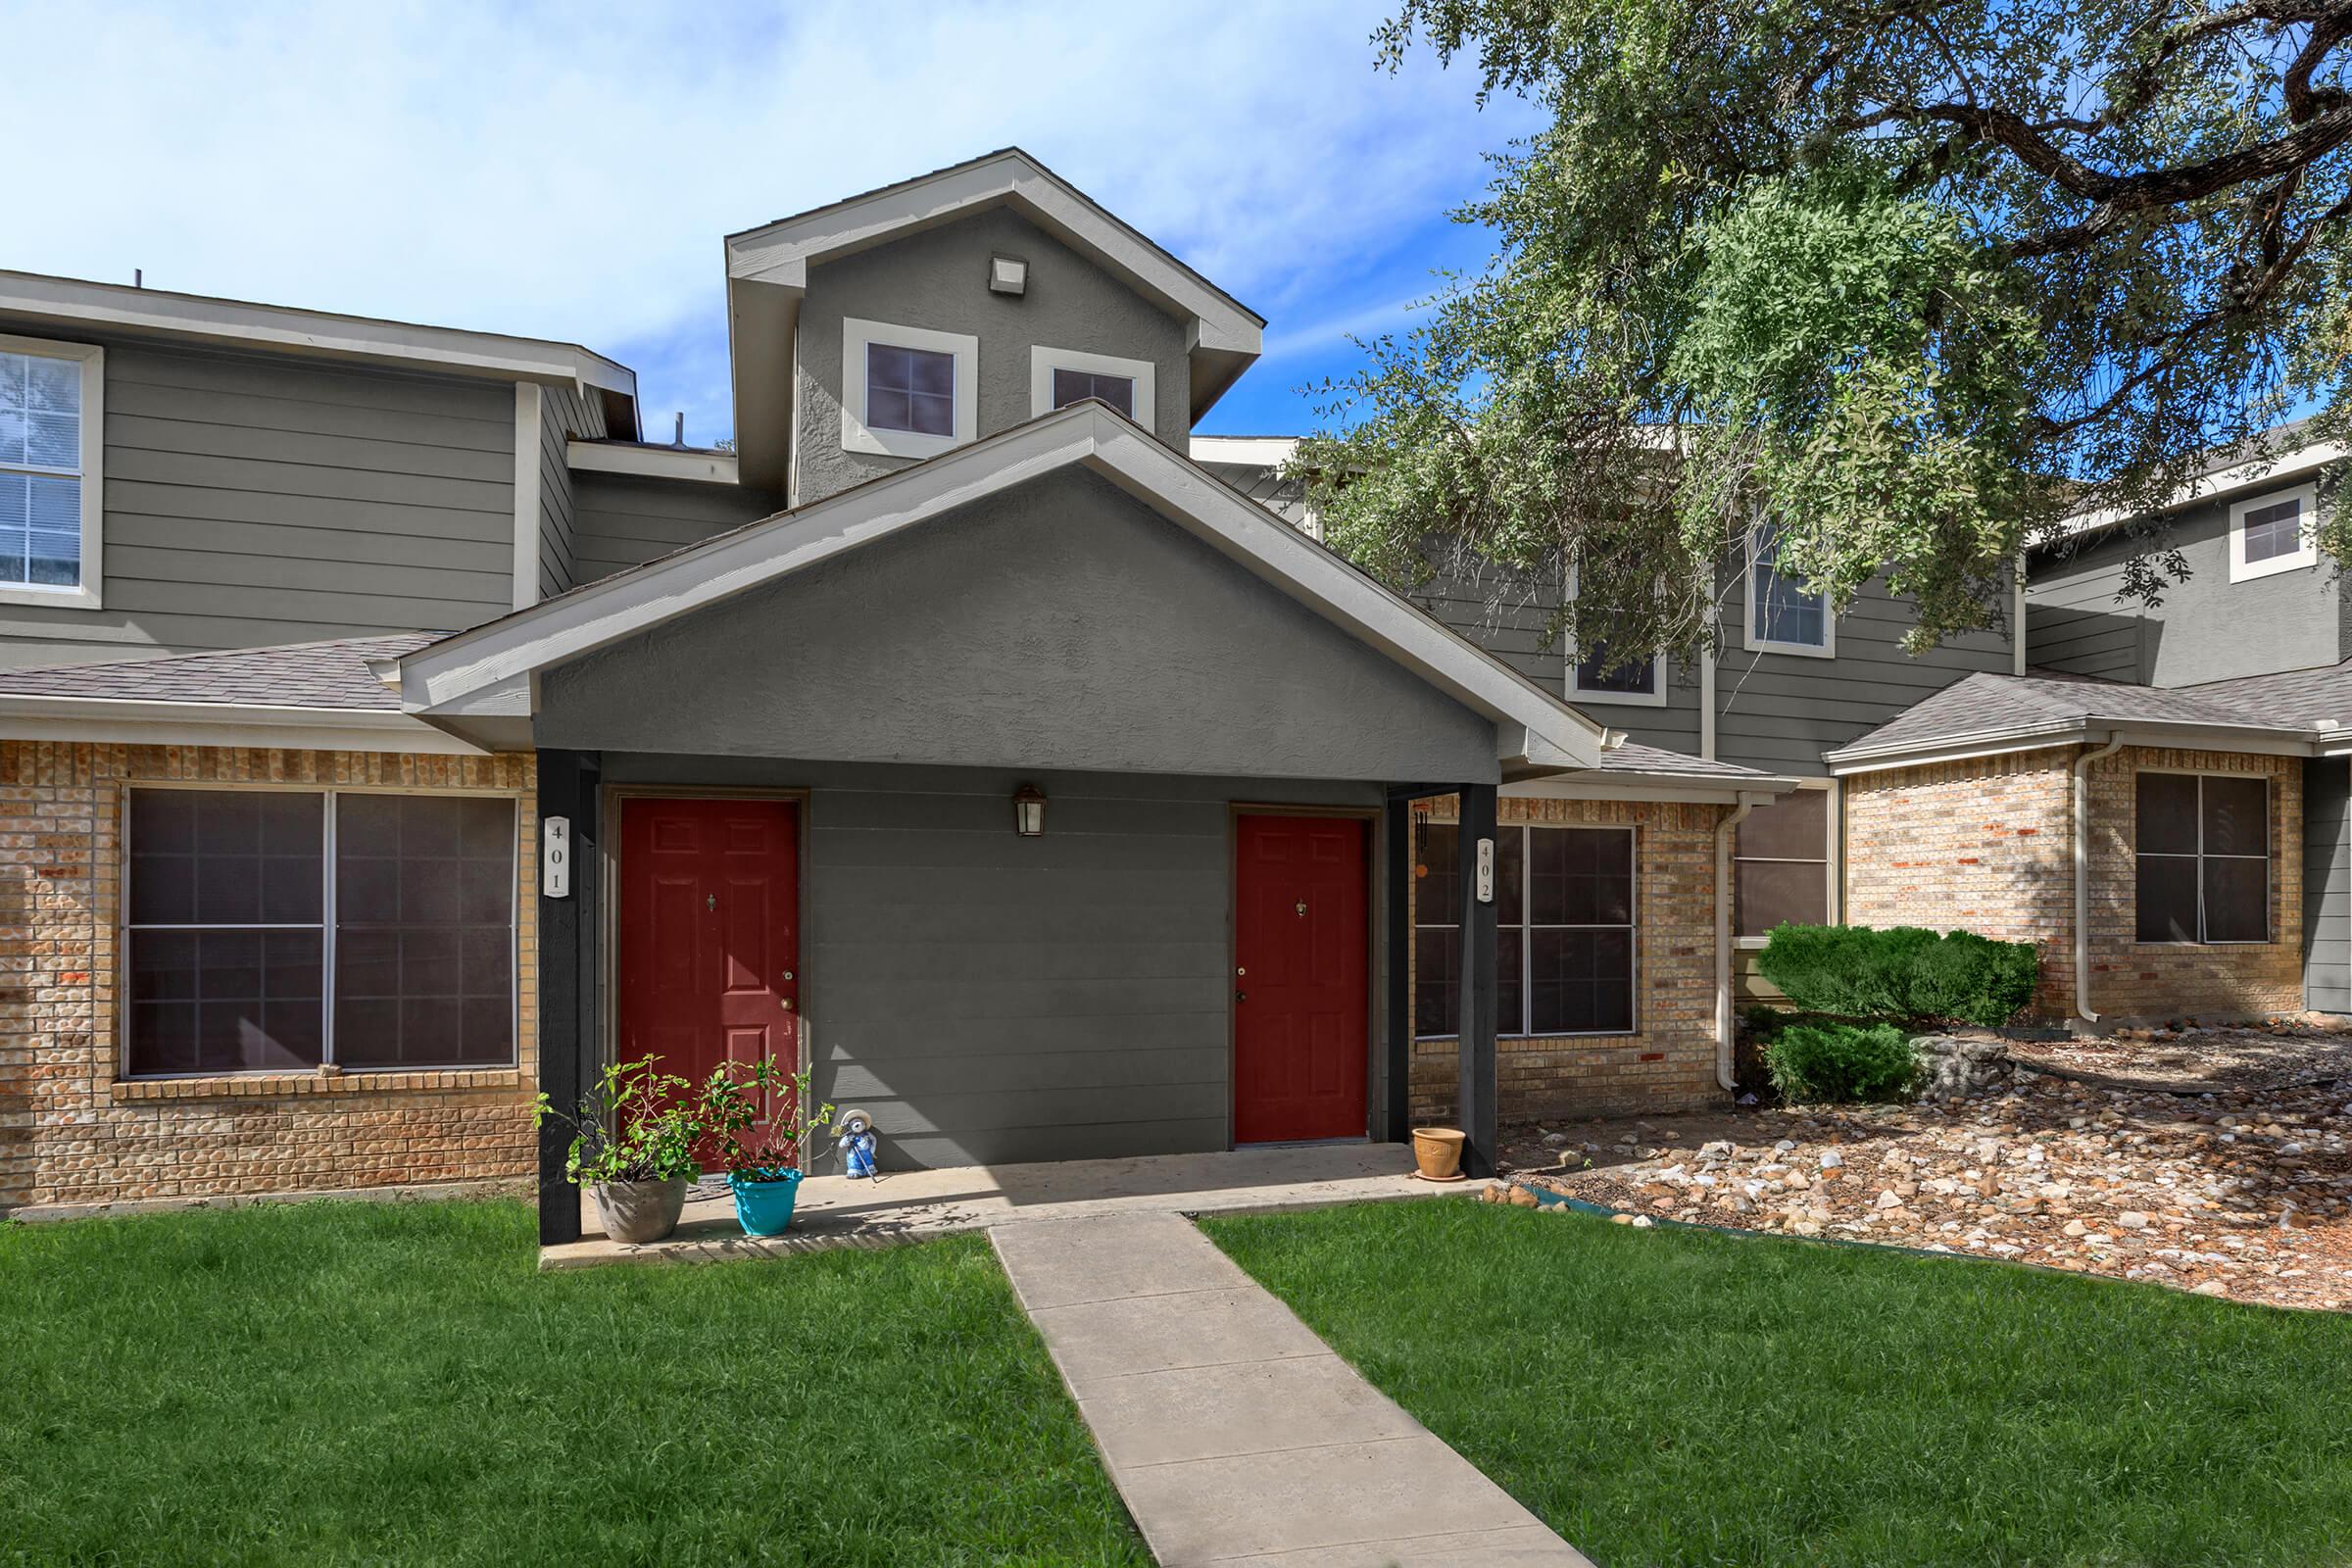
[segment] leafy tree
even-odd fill
[[[2352,325],[2352,97],[2342,80],[2352,4],[2250,0],[1406,0],[1374,39],[1391,69],[1417,42],[1478,65],[1481,98],[1517,93],[1548,111],[1548,127],[1497,155],[1489,191],[1456,216],[1496,229],[1501,248],[1484,273],[1448,280],[1420,331],[1371,342],[1369,368],[1327,391],[1332,434],[1302,444],[1294,468],[1313,484],[1328,540],[1391,581],[1421,580],[1446,544],[1528,577],[1578,563],[1579,602],[1554,623],[1584,646],[1689,649],[1709,639],[1727,553],[1759,523],[1773,527],[1784,566],[1842,607],[1878,571],[1919,607],[1914,645],[2001,620],[2007,564],[2083,509],[2144,510],[2189,477],[2216,445],[2264,454],[2263,432],[2297,408],[2318,407],[2313,434],[2343,432]],[[2149,534],[2127,591],[2153,600],[2182,564]],[[2331,519],[2322,543],[2352,559],[2352,532]]]

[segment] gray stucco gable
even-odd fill
[[[1489,781],[1498,777],[1496,725],[1298,603],[1093,472],[1068,467],[994,493],[819,565],[684,615],[542,673],[535,739],[543,746],[873,761],[1287,777]]]

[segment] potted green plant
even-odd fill
[[[567,1180],[590,1189],[607,1236],[616,1241],[639,1245],[661,1240],[675,1230],[690,1184],[699,1173],[696,1146],[704,1131],[692,1086],[683,1078],[658,1072],[655,1056],[608,1065],[570,1113],[557,1108],[543,1092],[534,1105],[534,1125],[553,1117],[575,1131],[564,1164]]]
[[[806,1067],[795,1075],[769,1056],[753,1061],[719,1063],[703,1086],[697,1113],[708,1132],[715,1138],[742,1229],[749,1236],[782,1235],[791,1223],[809,1139],[830,1126],[836,1110],[832,1103],[812,1104],[809,1094],[810,1072]],[[762,1106],[762,1098],[781,1095],[782,1105],[770,1115]]]

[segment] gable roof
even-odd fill
[[[404,710],[427,715],[457,711],[551,667],[822,563],[1049,472],[1083,466],[1229,559],[1495,724],[1504,771],[1594,767],[1610,738],[1598,725],[1098,402],[1060,409],[1007,431],[710,539],[414,652],[399,662]]]
[[[730,235],[725,240],[731,376],[744,482],[778,489],[788,459],[791,345],[810,267],[996,208],[1006,208],[1084,256],[1166,312],[1189,322],[1192,417],[1197,421],[1260,353],[1264,318],[1016,147],[1004,149]]]
[[[2111,738],[2119,732],[2163,744],[2209,744],[2217,749],[2296,754],[2311,750],[2313,724],[2256,700],[2276,675],[2189,688],[2160,688],[2049,672],[2018,676],[1979,671],[1914,705],[1850,744],[1824,754],[1834,772],[1848,774],[1963,756],[1989,755]]]

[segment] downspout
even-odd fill
[[[2096,1024],[2102,1015],[2088,1006],[2090,962],[2087,927],[2089,900],[2087,877],[2087,843],[2088,829],[2087,771],[2089,765],[2117,753],[2125,743],[2112,734],[2104,746],[2079,756],[2073,766],[2072,818],[2072,853],[2074,887],[2074,922],[2075,1012],[2083,1023]]]
[[[1735,1048],[1732,997],[1731,958],[1732,893],[1730,876],[1731,845],[1736,828],[1748,815],[1760,798],[1750,792],[1740,792],[1737,808],[1719,821],[1715,831],[1715,1025],[1718,1085],[1728,1093],[1736,1092]]]

